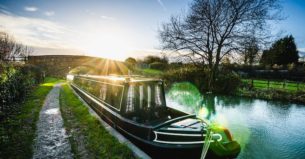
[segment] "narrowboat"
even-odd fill
[[[208,154],[214,157],[236,157],[240,151],[240,146],[232,137],[228,129],[218,126],[211,126],[208,121],[199,118],[195,115],[189,114],[166,106],[164,85],[163,81],[159,79],[147,78],[139,76],[105,76],[83,75],[75,75],[71,83],[72,88],[85,100],[102,119],[125,136],[138,145],[154,158],[162,158],[162,156],[166,158],[200,158],[203,149],[208,147]]]

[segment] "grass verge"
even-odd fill
[[[95,117],[90,114],[88,108],[85,106],[83,104],[73,92],[67,84],[63,84],[60,94],[60,109],[64,120],[64,124],[67,131],[74,155],[75,158],[100,158],[107,159],[109,158],[114,159],[119,158],[130,159],[135,158],[132,153],[132,152],[126,145],[119,143],[119,141],[111,135],[108,132]]]
[[[158,70],[154,69],[148,69],[150,68],[144,69],[136,68],[134,71],[134,73],[141,75],[152,77],[159,77],[163,75],[163,71]]]
[[[39,113],[45,99],[47,95],[54,85],[54,84],[58,82],[58,79],[52,78],[46,78],[44,82],[34,88],[26,99],[23,103],[16,103],[19,105],[14,114],[11,114],[8,118],[1,121],[1,127],[0,134],[1,138],[0,147],[0,158],[31,158],[33,153],[33,141],[35,137],[36,123],[39,117]]]
[[[305,102],[305,84],[303,83],[299,83],[291,81],[277,81],[260,79],[260,80],[256,79],[256,80],[243,79],[243,87],[239,89],[236,93],[236,95],[240,96],[270,100],[278,100],[304,104]]]
[[[305,85],[304,83],[300,83],[291,81],[279,81],[267,80],[259,79],[261,80],[256,79],[258,80],[253,80],[253,88],[258,89],[273,89],[290,92],[295,92],[305,90]],[[246,84],[250,85],[252,84],[252,80],[245,79],[241,80]]]

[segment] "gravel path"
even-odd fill
[[[39,120],[37,124],[37,135],[35,140],[34,151],[33,159],[50,158],[64,159],[68,159],[73,158],[71,151],[71,146],[68,140],[65,129],[63,125],[63,120],[59,108],[59,101],[60,83],[53,88],[47,96],[39,116]]]

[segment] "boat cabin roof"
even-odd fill
[[[149,78],[138,75],[110,75],[106,76],[94,75],[77,75],[77,76],[85,78],[90,78],[102,80],[116,82],[128,83],[145,82],[162,82],[162,80],[157,78]]]

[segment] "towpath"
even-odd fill
[[[47,96],[43,106],[40,112],[39,119],[37,123],[37,135],[35,140],[34,151],[33,159],[47,158],[68,159],[73,158],[71,151],[71,146],[68,140],[68,136],[66,135],[66,131],[63,125],[63,120],[59,108],[59,100],[60,84],[56,84]]]

